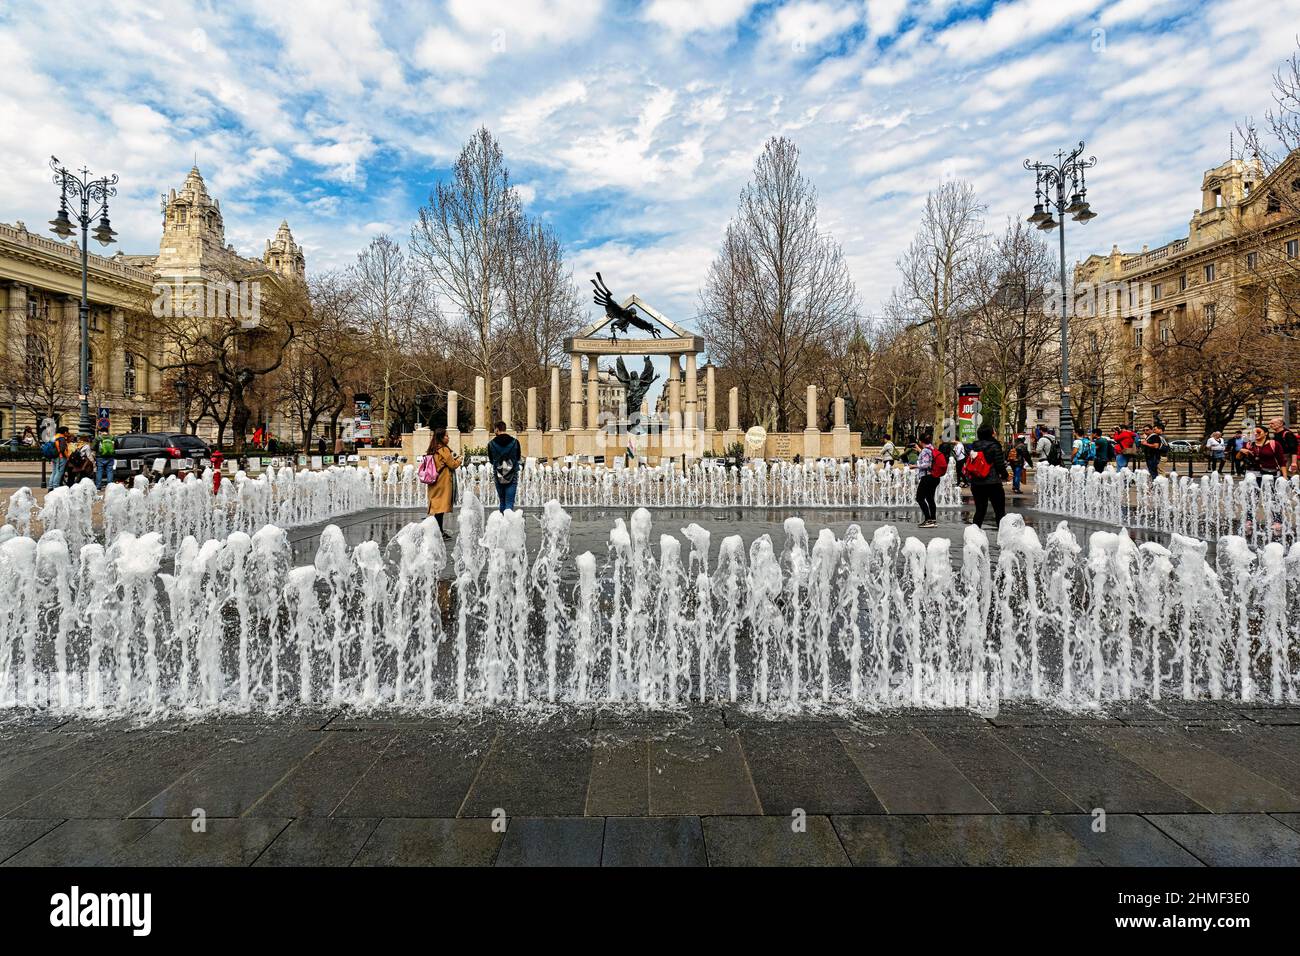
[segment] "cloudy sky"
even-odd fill
[[[1070,233],[1071,255],[1160,243],[1185,234],[1204,170],[1226,159],[1233,125],[1268,108],[1271,74],[1295,48],[1300,0],[817,0],[783,3],[724,0],[513,0],[222,2],[143,0],[69,4],[15,1],[0,3],[0,155],[0,220],[44,224],[56,207],[47,156],[122,176],[113,218],[126,252],[157,251],[160,193],[181,183],[195,156],[225,213],[229,241],[246,254],[258,253],[281,219],[288,218],[313,270],[344,265],[378,231],[405,238],[416,210],[474,128],[485,123],[500,139],[529,209],[554,223],[580,280],[599,267],[618,296],[635,291],[687,326],[698,309],[698,288],[764,139],[782,133],[799,143],[805,171],[819,188],[823,224],[845,247],[867,313],[887,296],[926,192],[948,176],[971,180],[986,204],[992,228],[1032,206],[1033,182],[1020,163],[1085,139],[1099,162],[1088,184],[1097,220]]]

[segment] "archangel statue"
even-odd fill
[[[630,422],[638,419],[643,400],[651,385],[658,377],[655,372],[649,356],[645,357],[642,371],[629,373],[621,356],[616,361],[616,377],[625,390],[624,412],[626,420]]]
[[[611,324],[611,338],[616,341],[618,332],[626,333],[631,326],[647,332],[654,338],[660,338],[661,334],[654,324],[641,318],[633,307],[624,308],[617,304],[608,288],[604,283],[601,274],[597,271],[596,278],[590,281],[595,288],[594,303],[603,307],[607,316],[613,320]]]

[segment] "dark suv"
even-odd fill
[[[114,472],[115,480],[128,479],[141,471],[146,463],[156,476],[190,470],[205,463],[211,456],[211,447],[197,436],[180,433],[129,433],[115,437]],[[160,460],[164,463],[160,471],[156,464]]]

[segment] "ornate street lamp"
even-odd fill
[[[1081,158],[1085,144],[1081,140],[1077,147],[1068,152],[1058,151],[1053,163],[1024,161],[1024,167],[1036,173],[1035,206],[1027,221],[1045,232],[1059,227],[1059,246],[1061,297],[1060,342],[1061,362],[1060,383],[1059,442],[1064,455],[1073,445],[1073,426],[1070,400],[1068,335],[1069,329],[1069,298],[1065,252],[1064,221],[1067,215],[1079,223],[1086,223],[1096,216],[1087,202],[1085,170],[1095,165],[1095,157]]]
[[[89,367],[88,236],[92,220],[99,218],[92,235],[104,247],[115,241],[116,232],[112,229],[108,215],[108,199],[116,194],[117,174],[91,180],[89,170],[84,167],[75,174],[62,166],[56,157],[51,157],[50,166],[54,174],[53,181],[61,190],[60,205],[55,218],[50,221],[51,230],[62,239],[72,237],[76,223],[81,228],[81,296],[79,310],[80,353],[79,364],[79,432],[84,435],[93,435],[93,430],[88,401],[90,388]],[[79,204],[79,212],[74,212],[75,220],[69,216],[69,197]]]

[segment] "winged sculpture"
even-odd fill
[[[613,320],[611,324],[611,338],[616,341],[618,332],[626,333],[631,326],[647,332],[654,338],[660,338],[661,334],[656,326],[639,316],[635,308],[631,306],[625,308],[617,304],[601,275],[598,271],[595,278],[591,282],[595,289],[594,303],[603,307],[607,316]]]
[[[616,361],[616,377],[625,390],[624,410],[626,419],[631,422],[639,414],[643,400],[651,385],[658,377],[655,372],[649,356],[645,357],[642,371],[629,373],[621,356]]]

